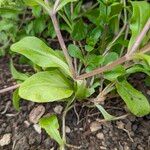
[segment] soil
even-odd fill
[[[66,118],[66,126],[71,129],[66,134],[67,138],[67,142],[72,145],[81,146],[80,150],[150,150],[150,116],[138,118],[132,115],[130,115],[124,119],[116,121],[99,123],[98,126],[99,130],[94,132],[90,130],[92,124],[96,121],[103,119],[99,112],[95,109],[83,107],[82,103],[78,103],[76,107],[69,112]],[[29,115],[32,110],[39,105],[34,103],[22,100],[21,105],[21,109],[19,113],[13,108],[12,103],[12,91],[0,95],[0,140],[7,133],[11,133],[11,138],[9,144],[5,146],[1,146],[0,150],[57,150],[58,148],[57,143],[51,139],[49,137],[43,130],[40,134],[34,129],[33,125],[29,120]],[[9,71],[9,67],[8,63],[9,61],[8,57],[0,58],[0,89],[6,88],[7,86],[11,86],[16,83],[12,78]],[[118,98],[114,98],[114,99],[107,101],[104,106],[111,114],[115,115],[120,116],[126,113],[123,101]],[[145,77],[143,75],[139,75],[134,77],[132,81],[142,92],[147,93],[148,89],[143,84],[141,78],[143,79]],[[58,105],[62,105],[64,108],[64,104],[56,103],[52,103],[48,104],[43,104],[46,110],[44,115],[55,113],[54,112],[53,108]],[[68,150],[72,150],[74,148],[67,148]],[[61,114],[58,116],[61,121]],[[78,112],[79,118],[77,117],[76,113]]]

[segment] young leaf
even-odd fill
[[[59,11],[61,9],[67,4],[71,2],[79,1],[77,0],[61,0],[60,3],[56,9],[56,11]]]
[[[87,66],[86,71],[89,72],[98,67],[104,62],[104,57],[100,55],[93,54],[86,56],[85,61],[85,62]]]
[[[126,74],[130,75],[131,74],[138,72],[142,72],[148,75],[149,77],[150,75],[150,69],[148,70],[141,65],[135,65],[130,68],[126,70]]]
[[[79,80],[78,82],[77,80],[77,89],[75,95],[78,100],[82,100],[86,98],[90,95],[89,90],[86,86],[86,81]]]
[[[118,54],[114,52],[111,52],[107,54],[104,59],[103,65],[106,65],[113,62],[113,61],[117,60],[119,56],[118,55]]]
[[[94,51],[94,47],[93,47],[89,45],[85,45],[85,49],[87,52],[91,52],[93,49]]]
[[[25,4],[29,6],[33,6],[31,7],[40,5],[41,6],[48,11],[52,10],[51,9],[51,8],[48,4],[43,1],[45,0],[24,0]]]
[[[117,91],[121,97],[125,102],[129,110],[135,115],[140,117],[146,115],[150,113],[150,105],[148,101],[144,95],[140,92],[135,89],[125,80],[121,81],[116,84]]]
[[[121,65],[120,65],[116,67],[110,71],[105,72],[104,74],[104,78],[111,81],[115,81],[118,77],[124,75],[126,72],[125,68]]]
[[[71,33],[73,40],[79,41],[85,39],[87,32],[87,26],[83,21],[81,18],[80,20],[79,20],[74,24],[72,34]]]
[[[18,91],[20,90],[16,89],[13,93],[13,99],[12,97],[13,102],[13,106],[18,112],[20,110],[20,106],[19,105],[20,101],[20,97]]]
[[[62,73],[56,70],[54,70],[50,71],[40,72],[35,74],[29,78],[23,83],[21,85],[19,89],[19,96],[24,99],[40,103],[57,101],[62,99],[67,98],[71,96],[73,92],[73,90],[71,87],[70,81],[62,75]]]
[[[23,81],[29,78],[29,76],[23,73],[18,72],[15,68],[11,59],[10,65],[11,73],[14,79]]]
[[[51,117],[44,117],[39,120],[39,124],[41,127],[42,128],[47,132],[49,136],[53,139],[61,146],[65,145],[64,144],[64,142],[61,137],[58,128],[59,130],[59,125],[57,117],[54,115],[49,116]]]
[[[80,48],[75,45],[71,44],[68,46],[68,51],[70,55],[71,56],[75,58],[77,58],[81,60],[83,60],[83,57],[80,49],[78,49]]]
[[[68,65],[63,60],[58,57],[54,50],[53,50],[49,47],[41,40],[35,37],[31,37],[26,37],[11,46],[11,50],[15,52],[19,53],[23,55],[29,59],[34,63],[40,66],[41,67],[47,68],[50,67],[56,67],[60,68],[64,72],[69,75],[71,76],[71,74]]]
[[[137,53],[135,56],[135,58],[140,59],[142,59],[147,62],[147,63],[150,67],[150,56],[146,54],[141,53]]]
[[[91,32],[89,36],[86,40],[86,43],[91,46],[94,47],[96,43],[97,43],[100,36],[101,36],[102,28],[98,26],[99,27],[97,27]]]
[[[96,105],[96,106],[102,114],[104,118],[106,121],[110,121],[115,120],[116,117],[111,115],[108,113],[107,112],[101,105],[97,104]]]
[[[132,34],[129,44],[128,48],[130,49],[135,41],[135,40],[143,28],[147,21],[150,17],[150,4],[148,2],[144,1],[133,1],[135,2],[131,2],[133,8],[133,12],[130,25],[130,28],[132,32]],[[145,43],[149,40],[148,37],[145,37],[143,42]]]

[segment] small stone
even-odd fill
[[[15,148],[14,146],[14,150],[28,150],[29,148],[29,143],[28,145],[27,139],[24,135],[23,137],[19,137],[21,138],[16,142]]]
[[[125,128],[129,131],[133,130],[131,128],[132,124],[133,123],[129,122],[125,125]]]
[[[36,107],[30,112],[29,117],[29,121],[32,123],[37,124],[39,120],[43,115],[45,112],[45,107],[42,105],[38,105],[40,106]]]
[[[63,109],[64,108],[60,105],[58,105],[54,108],[54,112],[57,114],[61,114]]]
[[[103,146],[100,146],[100,150],[107,150],[107,148]]]
[[[96,121],[95,121],[90,124],[90,128],[91,132],[95,132],[102,128],[100,123]]]
[[[66,133],[70,133],[71,131],[71,130],[67,125],[65,128]]]
[[[85,130],[83,128],[79,128],[80,132],[81,131]]]
[[[139,150],[144,150],[144,148],[140,145],[138,145],[137,148]]]
[[[125,145],[124,148],[124,150],[130,150],[129,146]]]
[[[30,126],[30,123],[26,120],[25,119],[24,123],[27,128]]]
[[[136,131],[138,127],[135,123],[132,127],[133,131]]]
[[[147,90],[147,94],[150,95],[150,90]]]
[[[104,134],[102,133],[98,133],[96,136],[98,139],[103,140],[104,140]]]
[[[9,145],[11,142],[11,136],[13,136],[9,133],[5,134],[4,134],[2,138],[0,140],[0,146],[2,146]]]
[[[41,128],[38,124],[34,124],[33,126],[35,130],[38,134],[41,134]]]
[[[116,123],[118,128],[120,129],[124,129],[125,124],[121,121],[117,121]]]

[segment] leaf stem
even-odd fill
[[[60,30],[60,29],[56,16],[57,11],[56,10],[60,2],[60,0],[56,0],[54,6],[52,10],[47,10],[49,15],[50,15],[55,31],[60,45],[62,49],[67,62],[69,66],[69,68],[73,78],[73,80],[76,76],[75,70],[73,65],[72,60],[68,53],[67,48],[66,46]],[[48,1],[44,1],[47,3],[48,5]]]
[[[10,86],[10,87],[0,90],[0,94],[11,91],[16,89],[21,85],[17,84],[13,86]]]
[[[131,48],[132,49],[129,49],[127,54],[129,55],[133,55],[131,54],[135,53],[136,49],[137,50],[141,43],[146,34],[150,28],[150,17],[147,22],[141,32],[137,38],[135,42]]]
[[[56,34],[57,34],[57,37],[59,41],[59,43],[62,49],[68,64],[73,77],[74,79],[76,75],[75,72],[72,62],[72,60],[68,53],[66,46],[61,33],[60,30],[56,16],[56,14],[54,13],[50,13],[50,16],[52,20]]]

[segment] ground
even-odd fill
[[[150,150],[150,116],[138,118],[130,114],[124,119],[116,121],[99,123],[99,121],[102,117],[99,112],[95,109],[84,107],[82,103],[77,103],[74,109],[69,112],[66,118],[67,133],[66,134],[67,138],[67,142],[72,145],[81,146],[80,150]],[[42,129],[42,132],[35,130],[33,123],[30,122],[29,117],[31,111],[41,105],[26,101],[21,101],[21,109],[19,113],[13,108],[12,103],[12,91],[0,95],[0,142],[4,135],[9,133],[10,138],[7,145],[0,147],[0,150],[58,150],[57,145]],[[3,89],[16,83],[12,78],[9,69],[9,60],[8,56],[0,59],[0,89]],[[104,106],[110,113],[118,116],[122,115],[126,113],[123,102],[119,98],[115,98],[106,102]],[[144,86],[141,79],[144,78],[143,75],[140,75],[140,79],[136,75],[132,80],[133,84],[139,88],[142,92],[147,93],[148,89]],[[64,108],[64,103],[50,103],[48,104],[44,104],[45,110],[44,115],[55,113],[54,108],[60,104]],[[61,114],[58,115],[61,125]],[[68,150],[72,150],[74,148],[68,148]]]

